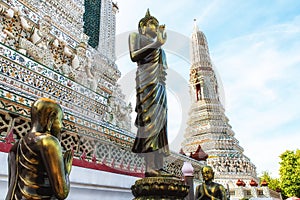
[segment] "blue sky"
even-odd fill
[[[182,113],[188,109],[185,104],[180,103],[182,94],[188,92],[187,84],[190,66],[186,55],[180,56],[172,51],[176,43],[184,43],[191,35],[194,24],[193,19],[197,19],[198,27],[207,37],[211,58],[222,83],[225,96],[225,111],[236,137],[244,149],[244,153],[256,165],[258,174],[264,171],[269,171],[274,176],[278,176],[279,162],[279,155],[286,150],[295,150],[300,147],[299,143],[300,139],[300,11],[300,0],[253,0],[249,1],[239,0],[168,0],[164,1],[154,0],[124,0],[118,2],[119,12],[117,16],[117,40],[125,38],[125,42],[117,45],[126,48],[128,33],[136,30],[138,22],[145,14],[147,8],[162,24],[166,24],[167,33],[169,37],[167,49],[167,57],[172,76],[168,78],[171,86],[168,90],[171,96],[169,100],[169,110],[171,117],[169,117],[169,129],[174,150],[179,148],[184,129],[178,127],[179,124],[184,122]],[[117,53],[117,64],[123,75],[120,82],[134,79],[135,64],[130,61],[128,53]],[[133,88],[124,92],[128,99],[134,99],[134,81],[127,86]],[[177,89],[174,82],[180,80]],[[175,34],[177,40],[170,41]],[[187,50],[188,44],[181,49]]]

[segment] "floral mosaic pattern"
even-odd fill
[[[144,160],[136,154],[131,152],[131,146],[133,143],[133,137],[123,136],[112,130],[102,127],[97,132],[91,129],[66,120],[64,120],[64,126],[66,130],[62,135],[62,139],[61,143],[64,150],[73,149],[75,157],[87,160],[91,162],[95,159],[99,162],[103,163],[117,169],[126,169],[126,171],[141,172],[145,169],[144,164]],[[28,115],[30,107],[19,105],[15,102],[4,99],[0,97],[1,102],[0,107],[0,144],[5,141],[5,138],[12,133],[15,140],[17,140],[24,136],[30,129],[30,123],[29,116],[23,116],[19,114],[22,113]],[[166,159],[165,169],[179,177],[182,176],[181,168],[185,160],[193,164],[195,171],[195,178],[199,179],[200,168],[205,163],[200,163],[188,158],[175,153],[174,153]],[[94,135],[86,134],[93,131]],[[8,109],[11,112],[7,112]]]

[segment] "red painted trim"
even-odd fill
[[[13,145],[9,143],[0,142],[0,152],[3,152],[8,153]]]
[[[123,169],[118,169],[107,166],[108,165],[93,162],[89,162],[85,160],[77,159],[79,158],[74,158],[73,161],[73,166],[76,166],[86,168],[103,171],[119,174],[132,176],[136,177],[140,177],[142,178],[144,177],[144,173],[140,173],[128,171],[127,169],[121,170]]]
[[[107,165],[94,162],[89,162],[85,160],[82,160],[77,158],[73,158],[73,166],[76,166],[90,169],[104,171],[119,174],[126,175],[143,178],[144,177],[144,173],[140,173],[128,171],[127,169],[121,170],[123,169],[117,169],[107,166]],[[8,153],[13,145],[9,143],[9,144],[2,142],[0,142],[0,152],[3,152]]]

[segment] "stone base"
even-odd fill
[[[184,181],[181,180],[175,177],[145,177],[147,178],[140,179],[135,182],[135,183],[131,188],[132,192],[135,197],[134,200],[154,200],[158,199],[162,200],[183,200],[187,195],[189,190],[189,186],[185,185]]]

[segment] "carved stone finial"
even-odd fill
[[[206,161],[207,157],[208,159],[208,154],[205,153],[202,149],[200,145],[199,145],[196,151],[194,152],[196,153],[191,153],[191,156],[190,157],[196,160],[200,161],[203,160],[201,161]]]
[[[249,184],[251,185],[249,186],[256,187],[258,186],[258,183],[253,179],[252,178]]]
[[[188,176],[193,176],[194,172],[194,169],[191,163],[189,162],[184,162],[183,166],[182,167],[182,172],[185,177]]]
[[[245,183],[242,179],[238,179],[236,183],[237,186],[242,187],[240,186],[245,187],[246,184]]]
[[[265,180],[264,179],[261,183],[261,186],[265,186],[264,187],[268,186],[268,182]]]

